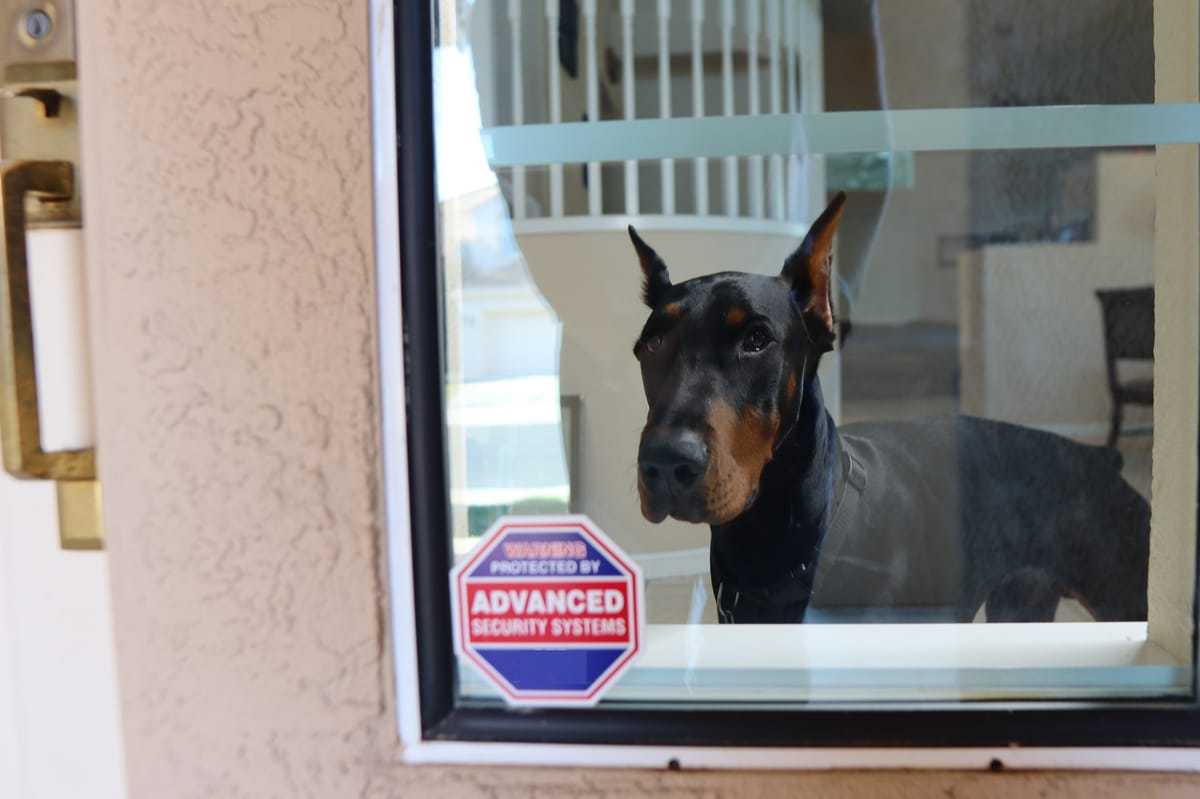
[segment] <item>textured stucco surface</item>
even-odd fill
[[[100,388],[98,413],[105,442],[101,477],[106,488],[119,671],[132,796],[347,796],[362,788],[385,723],[386,672],[377,568],[378,544],[369,124],[365,2],[187,2],[81,3],[83,28],[86,119],[89,251],[95,266]]]
[[[132,797],[664,796],[1005,796],[1043,792],[1067,796],[1184,795],[1200,783],[1173,776],[870,774],[857,775],[705,774],[402,767],[393,729],[380,558],[365,1],[97,1],[82,4],[85,140],[89,261],[92,267],[100,440],[129,789]]]

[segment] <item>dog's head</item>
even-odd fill
[[[643,269],[643,301],[652,311],[634,346],[649,408],[638,451],[638,486],[643,516],[655,524],[670,516],[684,521],[724,524],[743,514],[756,500],[762,471],[794,426],[806,388],[822,353],[831,350],[836,332],[829,291],[832,243],[846,197],[839,193],[810,229],[801,246],[787,258],[778,277],[725,271],[672,285],[665,262],[630,226],[629,232]]]

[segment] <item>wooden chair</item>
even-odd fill
[[[1115,446],[1122,422],[1124,404],[1151,406],[1153,402],[1153,384],[1151,379],[1120,380],[1118,376],[1117,360],[1153,360],[1154,322],[1153,310],[1154,298],[1152,286],[1134,288],[1097,290],[1096,294],[1101,305],[1105,342],[1105,350],[1108,382],[1113,404],[1111,427],[1107,443],[1109,447]]]

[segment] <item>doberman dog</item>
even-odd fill
[[[833,349],[836,327],[830,296],[831,247],[846,197],[838,194],[776,276],[727,271],[672,284],[665,262],[629,227],[643,273],[643,301],[652,311],[634,346],[649,408],[638,451],[638,486],[643,516],[655,524],[667,517],[711,525],[711,580],[722,623],[800,623],[810,608],[838,621],[972,621],[983,606],[989,621],[1052,621],[1060,597],[1075,597],[1099,621],[1146,619],[1149,530],[1149,504],[1122,478],[1120,454],[1033,429],[967,416],[922,421],[836,426],[824,405],[817,369],[821,356]]]

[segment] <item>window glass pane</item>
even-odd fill
[[[1191,696],[1196,487],[1197,245],[1176,220],[1200,193],[1191,145],[1200,140],[1200,106],[1156,102],[1155,69],[1154,47],[1152,1],[940,0],[693,2],[439,0],[435,6],[435,112],[449,495],[454,555],[464,559],[498,518],[584,514],[639,564],[646,579],[644,651],[603,702],[1162,699]],[[464,701],[497,701],[498,692],[464,660],[458,683]],[[630,224],[649,249],[635,252]]]

